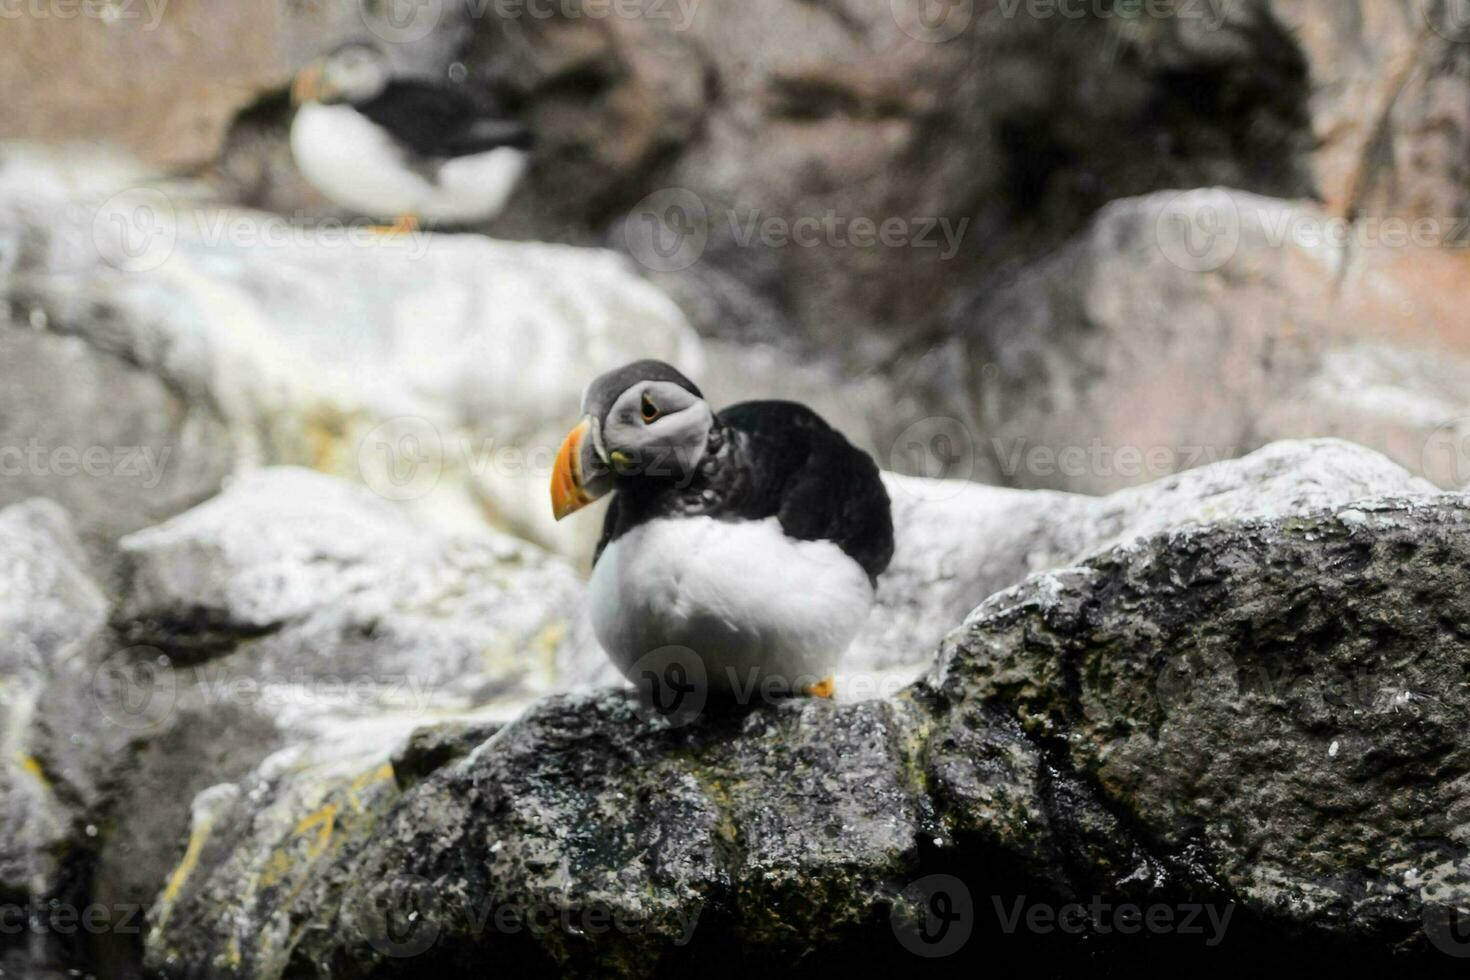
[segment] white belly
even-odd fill
[[[662,663],[671,658],[666,647],[687,647],[696,659],[691,676],[703,675],[712,690],[728,692],[795,691],[830,676],[871,610],[874,594],[864,570],[835,544],[823,541],[798,542],[786,537],[775,517],[760,521],[720,521],[707,516],[657,519],[628,532],[607,547],[594,568],[590,591],[593,625],[603,647],[625,676],[636,681],[641,661]]]
[[[292,123],[290,142],[294,158],[304,177],[337,205],[386,222],[409,213],[428,223],[466,224],[489,220],[501,211],[522,176],[527,160],[526,153],[510,147],[479,154],[446,160],[422,174],[406,164],[401,151],[384,130],[348,106],[308,103],[299,109]]]

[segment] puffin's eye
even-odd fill
[[[645,392],[642,397],[641,406],[641,412],[642,418],[645,423],[650,423],[658,419],[661,413],[651,398],[649,394]]]

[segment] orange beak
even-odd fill
[[[308,66],[299,73],[293,83],[291,97],[293,105],[300,106],[310,101],[316,101],[321,97],[323,68],[319,61]]]
[[[550,490],[554,518],[558,521],[593,502],[600,495],[589,492],[588,483],[583,472],[584,444],[591,429],[592,421],[585,417],[570,433],[560,448],[555,461]]]

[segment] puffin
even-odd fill
[[[584,391],[581,418],[561,445],[554,462],[550,491],[553,516],[559,521],[605,496],[612,495],[593,562],[588,598],[594,633],[611,660],[636,685],[650,662],[663,672],[676,664],[681,677],[712,695],[801,695],[830,698],[835,694],[834,669],[871,611],[879,577],[889,565],[895,544],[890,501],[874,461],[810,409],[793,401],[747,401],[715,413],[697,386],[670,364],[641,360],[600,375]]]
[[[290,146],[297,165],[306,180],[337,205],[387,223],[393,231],[410,231],[422,224],[466,225],[487,221],[500,214],[525,171],[531,140],[529,131],[495,105],[472,97],[466,90],[425,79],[394,77],[386,54],[373,44],[351,40],[300,71],[292,87],[292,101],[297,106],[290,130]]]

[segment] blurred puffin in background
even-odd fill
[[[583,418],[566,439],[555,461],[550,493],[554,516],[559,520],[603,496],[613,494],[596,554],[589,593],[594,631],[613,661],[635,684],[653,656],[660,667],[677,662],[683,678],[703,678],[711,693],[782,693],[832,697],[834,668],[870,612],[878,579],[895,549],[890,502],[875,462],[804,405],[780,401],[747,401],[715,414],[694,383],[666,363],[644,359],[593,380],[583,396]]]
[[[531,143],[529,131],[494,105],[477,100],[462,88],[423,79],[394,77],[387,56],[373,44],[355,41],[340,46],[298,73],[291,95],[297,108],[289,141],[294,158],[306,179],[335,204],[384,222],[392,222],[391,231],[409,231],[423,224],[465,225],[487,221],[499,214],[522,177]]]

